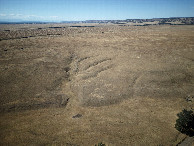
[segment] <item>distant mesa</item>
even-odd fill
[[[123,25],[131,23],[134,25],[142,26],[155,25],[194,25],[194,17],[171,17],[169,18],[161,18],[143,19],[135,19],[117,20],[95,20],[77,21],[61,21],[60,23],[65,23],[76,24],[81,23],[79,24],[88,23],[93,23],[104,24],[108,23],[117,24]],[[49,24],[58,23],[60,22],[53,22],[29,21],[10,21],[12,22],[6,21],[0,21],[0,24]],[[73,27],[96,27],[94,26],[85,26],[79,25],[81,26],[70,26]],[[51,28],[65,28],[63,27],[48,27]],[[3,30],[6,31],[10,31],[8,30]],[[39,28],[37,29],[41,29],[43,28]]]

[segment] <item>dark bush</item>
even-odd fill
[[[97,143],[99,144],[94,146],[107,146],[101,142],[99,143]]]
[[[194,136],[194,115],[193,111],[189,110],[185,110],[185,108],[183,111],[177,114],[178,118],[176,121],[175,128],[180,132],[189,136]]]

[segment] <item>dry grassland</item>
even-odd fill
[[[177,118],[176,114],[180,112],[183,108],[189,109],[193,107],[194,85],[194,26],[131,26],[97,25],[94,27],[70,27],[71,25],[60,24],[50,25],[43,24],[41,25],[1,25],[0,34],[0,135],[0,145],[85,145],[94,145],[101,142],[111,146],[130,145],[175,145],[185,138],[185,135],[180,134],[174,127]]]

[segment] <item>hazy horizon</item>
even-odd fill
[[[194,11],[194,0],[92,0],[94,1],[86,0],[35,0],[31,1],[21,0],[0,0],[0,21],[48,21],[52,22],[71,21],[99,20],[114,20],[137,19],[144,19],[159,18],[182,17],[193,17]]]

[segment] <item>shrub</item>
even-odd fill
[[[181,110],[183,111],[177,114],[178,118],[176,121],[175,128],[180,132],[189,136],[194,136],[194,115],[193,111],[189,110],[190,111],[183,109],[185,110]]]
[[[94,146],[107,146],[101,142],[96,145]]]

